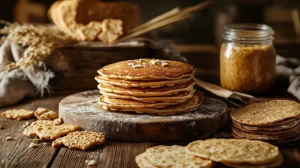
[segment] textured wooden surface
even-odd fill
[[[72,150],[64,147],[56,149],[52,148],[49,142],[45,145],[35,148],[27,148],[32,139],[22,135],[24,121],[7,120],[0,117],[0,124],[4,126],[5,130],[0,130],[0,168],[9,167],[20,168],[24,167],[29,168],[36,167],[69,168],[69,167],[76,168],[87,167],[85,160],[89,160],[93,159],[97,161],[97,165],[94,167],[103,168],[137,168],[134,159],[136,155],[143,152],[148,147],[159,145],[173,145],[171,144],[185,145],[189,142],[185,141],[177,142],[144,142],[142,143],[128,142],[108,141],[102,146],[97,147],[87,151]],[[18,105],[0,109],[0,113],[8,109],[15,108],[35,109],[38,107],[45,107],[57,111],[59,102],[68,95],[72,94],[72,92],[66,93],[57,93],[56,96],[52,96],[40,99],[24,101]],[[284,168],[296,168],[300,167],[300,142],[299,145],[293,146],[279,146],[284,158],[284,163],[279,167]],[[9,141],[4,140],[8,136],[13,136],[15,140]],[[215,167],[226,167],[222,165],[218,165]]]
[[[59,107],[59,116],[67,123],[78,124],[82,129],[100,132],[106,132],[108,139],[126,141],[165,141],[192,140],[207,137],[215,133],[226,124],[228,117],[228,109],[226,104],[219,100],[206,97],[204,98],[200,107],[194,112],[180,114],[173,116],[163,116],[129,113],[120,113],[107,111],[101,108],[97,102],[100,96],[99,90],[94,90],[92,91],[87,91],[74,94],[67,97],[60,102]]]

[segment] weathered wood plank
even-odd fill
[[[55,155],[56,149],[52,148],[50,142],[46,145],[41,145],[35,148],[28,147],[32,139],[23,135],[22,133],[24,129],[23,126],[26,121],[33,122],[34,119],[20,121],[14,120],[8,120],[1,117],[0,120],[0,124],[4,126],[4,130],[0,130],[0,168],[1,164],[5,166],[12,167],[46,167],[49,163],[54,155]],[[57,111],[59,101],[65,96],[61,96],[59,97],[51,97],[35,100],[24,102],[19,105],[6,108],[0,109],[0,112],[10,109],[14,108],[18,109],[20,108],[25,109],[34,110],[38,107],[45,107]],[[4,140],[9,136],[13,137],[14,139],[10,141]]]
[[[180,145],[185,145],[189,142],[169,142],[161,143],[157,142],[149,143],[117,142],[107,141],[104,145],[85,151],[75,150],[64,147],[56,149],[52,148],[50,142],[46,145],[35,148],[27,148],[32,139],[27,137],[23,136],[22,132],[25,121],[7,120],[0,117],[0,124],[4,125],[5,129],[0,131],[0,168],[7,166],[8,167],[54,167],[52,168],[61,167],[73,168],[82,167],[88,167],[84,160],[96,160],[98,164],[94,167],[103,168],[117,168],[122,167],[127,168],[137,168],[135,161],[135,156],[143,152],[149,147],[159,145],[171,145],[175,144]],[[23,102],[19,105],[6,108],[0,109],[0,113],[8,109],[16,108],[35,109],[38,107],[45,107],[57,111],[59,101],[66,96],[73,92],[69,92],[67,93],[56,93],[60,95],[35,100]],[[280,167],[282,168],[287,167],[300,167],[300,145],[295,146],[281,146],[280,149],[285,161]],[[16,140],[8,141],[4,140],[8,136],[13,136]],[[226,167],[218,163],[217,167],[222,168]],[[33,119],[27,121],[33,121]]]
[[[66,147],[62,147],[59,152],[54,161],[51,167],[55,168],[57,167],[64,168],[73,167],[71,168],[84,167],[88,165],[85,162],[85,160],[95,160],[98,164],[94,167],[103,168],[115,168],[113,167],[120,168],[136,168],[137,166],[135,162],[135,156],[143,152],[148,148],[151,147],[151,143],[139,143],[121,142],[117,142],[108,141],[104,145],[96,147],[87,151],[82,151],[78,150],[68,149]]]

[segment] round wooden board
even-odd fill
[[[170,116],[160,116],[141,114],[112,112],[99,108],[97,102],[100,96],[99,90],[95,90],[93,91],[87,91],[68,96],[61,101],[59,105],[59,116],[62,117],[65,123],[71,123],[79,125],[82,129],[87,130],[101,132],[99,131],[106,132],[108,139],[126,141],[168,141],[189,140],[193,140],[201,138],[205,138],[215,133],[226,124],[228,117],[228,109],[225,103],[220,100],[205,97],[200,107],[194,112],[187,113]]]

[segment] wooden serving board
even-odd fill
[[[228,112],[227,105],[223,102],[221,100],[205,97],[200,107],[194,112],[193,112],[170,116],[159,116],[142,114],[128,113],[111,112],[100,108],[96,108],[98,100],[100,96],[99,90],[92,91],[87,91],[68,96],[61,101],[59,105],[59,116],[62,117],[65,123],[70,123],[77,124],[85,130],[106,132],[108,139],[126,141],[167,141],[190,140],[205,138],[215,133],[226,124],[228,117]]]

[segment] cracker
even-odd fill
[[[247,132],[244,132],[233,126],[232,128],[232,132],[233,132],[240,137],[248,139],[261,140],[266,140],[264,141],[273,140],[280,140],[288,138],[293,137],[300,132],[296,130],[296,133],[295,131],[290,133],[290,132],[282,134],[276,135],[266,135]]]
[[[281,131],[291,129],[296,127],[300,125],[300,119],[296,119],[294,120],[293,120],[289,122],[283,124],[271,126],[251,126],[240,124],[236,122],[233,121],[232,124],[238,128],[245,129],[251,131]]]
[[[63,137],[61,138],[59,138],[52,142],[52,147],[59,147],[63,146]]]
[[[23,131],[23,134],[27,136],[33,137],[37,136],[42,140],[54,140],[71,132],[73,132],[79,130],[80,128],[79,126],[72,124],[67,124],[55,125],[55,123],[54,121],[46,120],[38,120],[34,122]]]
[[[230,112],[231,118],[236,122],[242,124],[253,126],[259,126],[266,125],[293,118],[298,118],[300,115],[300,104],[296,102],[292,101],[284,100],[274,100],[272,101],[260,103],[254,103],[238,109]]]
[[[52,146],[57,147],[64,145],[68,147],[68,148],[84,150],[90,148],[95,145],[100,145],[104,143],[105,139],[105,133],[101,132],[83,131],[77,131],[75,132],[69,133],[68,135],[62,138],[60,138],[56,140],[52,143]]]
[[[278,157],[279,153],[278,147],[277,147],[265,142],[242,139],[209,139],[204,141],[202,140],[195,141],[189,144],[186,148],[187,152],[194,155],[204,158],[210,159],[217,162],[223,162],[235,164],[247,163],[252,164],[265,164],[269,163],[273,161]]]
[[[252,133],[259,135],[269,135],[274,136],[287,135],[296,131],[300,129],[300,124],[296,125],[296,126],[289,129],[279,130],[249,130],[241,126],[233,124],[232,127],[235,127],[232,129],[237,129],[243,132]]]
[[[274,161],[267,164],[258,165],[244,164],[238,164],[226,163],[222,163],[225,165],[230,166],[228,167],[239,168],[271,168],[280,166],[283,162],[283,158],[281,154],[279,154],[277,158]]]
[[[142,164],[146,167],[192,167],[207,168],[212,167],[212,161],[207,159],[203,159],[199,157],[190,154],[186,152],[185,147],[181,146],[174,145],[172,146],[158,146],[147,149],[145,153],[143,154],[141,158]]]
[[[58,118],[54,120],[53,119],[53,123],[56,125],[61,125],[63,122],[62,118]]]
[[[34,113],[36,117],[40,120],[53,120],[57,118],[58,118],[58,114],[56,112],[48,110],[49,109],[42,108],[38,108]]]
[[[136,156],[135,160],[139,168],[148,168],[143,164],[142,159],[143,158],[145,154],[143,153],[141,154],[137,156]]]
[[[8,110],[2,113],[1,116],[5,118],[11,119],[15,119],[19,120],[32,118],[34,114],[34,112],[30,110],[20,109],[16,110],[18,109],[11,109],[13,110]]]

